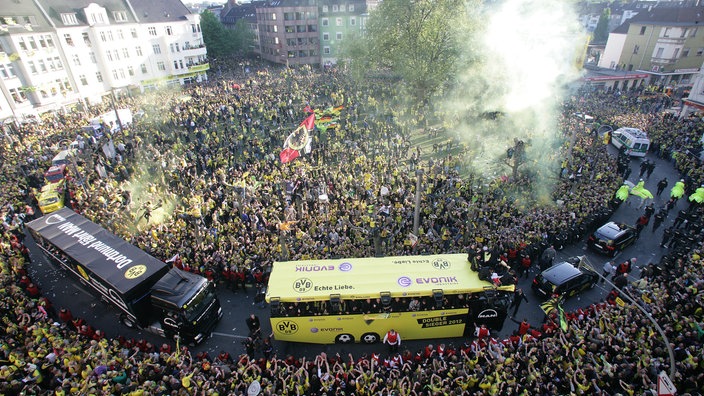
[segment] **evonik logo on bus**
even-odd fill
[[[427,284],[437,285],[446,284],[455,284],[459,283],[459,282],[456,276],[451,276],[447,277],[421,277],[415,278],[415,283],[420,285]],[[414,281],[410,277],[406,276],[402,276],[397,279],[397,283],[402,287],[408,287],[412,285]]]
[[[333,271],[335,270],[335,266],[331,265],[296,265],[294,272],[312,272],[329,271]]]

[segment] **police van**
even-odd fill
[[[644,157],[650,145],[650,141],[644,131],[636,128],[620,128],[612,133],[611,142],[614,146],[625,151],[626,154],[636,157]]]

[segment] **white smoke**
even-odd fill
[[[579,77],[577,59],[584,50],[586,35],[578,23],[576,13],[566,1],[540,0],[506,0],[487,9],[482,19],[488,23],[478,39],[468,41],[467,53],[478,54],[477,62],[468,62],[468,66],[461,71],[453,95],[439,106],[445,113],[444,125],[466,143],[469,149],[468,159],[474,172],[487,176],[510,175],[510,168],[502,164],[507,148],[513,146],[515,137],[528,142],[526,167],[540,176],[556,175],[560,159],[558,153],[560,135],[557,123],[558,106],[563,96],[565,85]],[[493,112],[501,112],[496,119],[486,115]]]

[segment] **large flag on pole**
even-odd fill
[[[301,155],[301,150],[305,149],[305,153],[309,153],[311,149],[306,146],[309,146],[312,140],[310,133],[315,127],[315,114],[310,114],[307,118],[303,120],[299,126],[287,137],[283,145],[284,149],[280,154],[280,160],[284,163],[290,162]]]

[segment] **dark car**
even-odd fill
[[[587,243],[591,249],[603,254],[613,257],[617,256],[623,249],[636,241],[637,237],[636,230],[632,227],[624,224],[613,222],[609,222],[602,226],[589,236]]]
[[[582,265],[583,256],[568,259],[567,261],[558,263],[545,270],[536,276],[532,283],[532,288],[539,296],[548,297],[555,295],[567,297],[573,296],[586,289],[592,288],[599,279],[599,275],[590,269]]]

